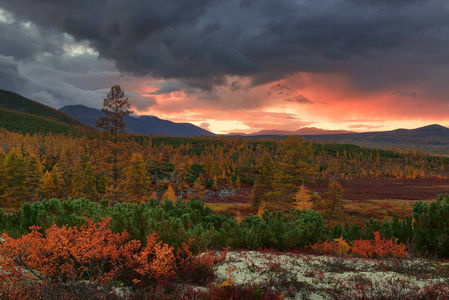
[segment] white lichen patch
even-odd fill
[[[447,264],[421,260],[380,260],[349,257],[327,256],[321,256],[293,253],[284,253],[249,251],[229,252],[225,263],[217,268],[217,282],[224,282],[230,275],[235,285],[262,284],[268,285],[273,283],[273,289],[282,292],[283,288],[297,290],[297,295],[285,298],[296,299],[319,299],[372,298],[391,295],[396,296],[415,294],[426,288],[441,285],[447,286],[449,282],[447,272],[441,273],[437,270],[449,269]]]

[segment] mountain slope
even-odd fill
[[[295,131],[275,130],[263,130],[253,133],[247,135],[251,136],[270,135],[280,135],[284,136],[297,135],[322,135],[339,134],[354,133],[354,132],[343,130],[326,130],[314,127],[305,127]]]
[[[183,136],[211,136],[214,134],[190,123],[177,123],[160,119],[154,116],[140,116],[136,117],[132,116],[125,116],[124,121],[128,132],[139,134],[155,134],[160,135]],[[102,114],[101,110],[91,108],[81,105],[70,105],[62,108],[59,110],[88,126],[95,127],[95,125],[99,115]]]
[[[421,150],[427,152],[448,154],[449,148],[449,128],[434,124],[414,129],[398,129],[390,131],[369,132],[361,133],[353,133],[349,132],[343,133],[321,131],[314,128],[305,128],[295,131],[271,131],[269,130],[258,132],[254,134],[229,134],[232,136],[244,136],[249,138],[253,137],[266,138],[282,139],[288,135],[293,135],[302,136],[305,140],[317,142],[334,142],[348,144],[352,144],[364,147],[384,149],[400,149],[405,150],[412,149]],[[315,131],[315,134],[309,134]]]
[[[15,93],[3,90],[0,90],[0,126],[14,132],[27,133],[31,134],[38,133],[46,133],[50,132],[55,133],[78,133],[94,130],[79,122],[65,114],[55,109],[24,97]]]
[[[72,125],[85,127],[81,123],[65,114],[53,108],[35,101],[26,98],[18,94],[4,90],[0,90],[0,108],[21,113],[25,113],[36,116]]]
[[[5,128],[9,131],[21,133],[25,134],[26,133],[30,134],[41,133],[48,133],[77,134],[82,131],[73,126],[64,123],[60,123],[40,117],[18,112],[6,110],[0,108],[0,128]]]
[[[305,139],[313,141],[334,141],[340,143],[348,143],[366,147],[389,149],[387,148],[406,149],[411,148],[435,153],[440,152],[446,153],[449,149],[449,128],[434,124],[432,125],[426,126],[414,129],[399,129],[391,131],[377,132],[356,133],[329,135],[322,135],[304,136]]]

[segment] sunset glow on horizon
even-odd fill
[[[151,95],[156,89],[148,86],[140,93],[134,90],[134,93],[141,96],[143,100],[148,99],[153,103],[146,108],[140,110],[138,105],[133,107],[137,115],[151,115],[176,122],[188,122],[218,134],[241,133],[247,134],[265,130],[274,130],[293,131],[306,127],[314,127],[326,130],[343,130],[359,132],[394,130],[400,128],[411,129],[437,123],[444,126],[449,126],[449,117],[439,115],[439,111],[442,107],[430,107],[422,106],[419,110],[409,102],[425,103],[422,99],[416,99],[420,93],[416,88],[412,94],[397,92],[393,90],[377,91],[370,93],[364,93],[356,90],[344,75],[339,74],[321,75],[298,73],[284,80],[249,88],[232,91],[222,90],[219,97],[213,95],[209,100],[205,95],[202,99],[197,95],[188,95],[180,90],[159,95]],[[132,104],[134,96],[129,96]]]
[[[157,1],[137,0],[131,5],[125,1],[56,1],[0,0],[0,89],[8,90],[59,109],[65,105],[80,104],[99,109],[110,87],[118,83],[125,91],[137,115],[146,114],[176,122],[188,122],[218,134],[237,133],[252,133],[264,130],[294,131],[304,127],[361,132],[393,130],[399,128],[411,129],[432,124],[449,125],[449,61],[446,56],[449,45],[449,2],[435,0],[422,1],[352,0],[295,1],[247,0],[218,2],[209,0],[171,1],[162,9]]]

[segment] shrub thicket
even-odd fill
[[[283,251],[303,248],[321,241],[331,240],[342,238],[349,243],[358,240],[373,240],[377,231],[382,238],[395,240],[413,247],[421,253],[436,254],[449,258],[449,196],[439,195],[436,202],[430,203],[416,202],[413,211],[413,219],[408,216],[401,220],[395,216],[392,221],[381,222],[371,219],[362,226],[347,223],[343,226],[338,225],[330,229],[323,225],[323,219],[320,214],[312,210],[295,210],[288,213],[266,211],[260,216],[251,215],[240,221],[235,220],[232,216],[215,213],[201,201],[194,200],[187,202],[178,201],[174,203],[169,200],[162,202],[153,199],[145,203],[119,203],[111,207],[106,199],[99,203],[83,199],[74,199],[62,201],[57,199],[46,200],[32,204],[26,203],[18,210],[8,214],[0,209],[0,231],[18,237],[30,233],[30,226],[38,225],[42,233],[53,225],[70,227],[85,225],[85,217],[97,221],[107,216],[111,216],[111,230],[117,233],[127,231],[131,238],[145,244],[147,236],[154,231],[162,241],[177,249],[192,239],[191,249],[195,252],[209,248],[221,249],[226,246],[236,249],[249,249],[270,248]]]

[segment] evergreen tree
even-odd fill
[[[86,155],[82,157],[83,180],[83,190],[84,194],[89,196],[92,197],[96,196],[97,191],[96,188],[96,183],[97,179],[94,171],[90,162],[90,157]]]
[[[127,183],[129,191],[133,194],[140,196],[147,194],[151,189],[151,178],[147,174],[145,163],[141,154],[135,152],[132,156],[130,163],[130,167],[128,168],[127,177],[128,178]]]
[[[123,154],[125,147],[122,142],[124,136],[126,132],[125,128],[124,117],[132,113],[128,99],[124,97],[124,92],[119,85],[114,85],[111,89],[107,96],[104,100],[102,109],[103,115],[100,116],[96,126],[105,130],[108,143],[104,145],[110,151],[110,161],[112,177],[112,187],[110,188],[113,198],[113,203],[114,205],[118,202],[120,188],[119,187],[122,175],[122,171],[124,167],[124,159]]]
[[[235,183],[235,185],[238,191],[239,190],[240,192],[241,187],[241,183],[240,176],[237,176]]]
[[[56,198],[60,198],[61,196],[61,187],[62,179],[61,179],[57,169],[55,166],[51,172],[47,171],[44,175],[42,186],[41,190],[43,195],[46,199]]]
[[[313,204],[310,190],[306,188],[304,184],[302,184],[295,195],[295,208],[302,210],[303,209],[309,209],[309,210],[313,208]]]
[[[194,183],[194,184],[191,190],[191,196],[192,200],[194,198],[200,200],[201,200],[205,197],[207,193],[201,176],[199,176]]]
[[[171,184],[170,183],[167,189],[162,198],[162,202],[165,203],[165,200],[169,200],[173,202],[174,204],[177,200],[177,196],[176,198],[175,192]]]
[[[328,187],[329,191],[325,193],[324,199],[324,203],[323,203],[325,211],[326,216],[330,219],[334,218],[338,218],[342,214],[343,208],[343,200],[342,202],[343,189],[339,183],[335,181],[331,181]]]
[[[184,190],[188,187],[187,184],[186,180],[188,173],[188,169],[187,164],[183,161],[186,159],[180,158],[174,160],[174,166],[175,186],[176,188],[180,193],[181,198],[183,195]]]
[[[271,157],[268,153],[265,153],[262,158],[259,174],[255,177],[254,187],[250,197],[252,201],[251,202],[252,206],[259,207],[262,202],[266,202],[268,199],[268,195],[272,190],[272,185],[274,177],[274,171],[275,165]]]
[[[42,183],[43,172],[41,163],[37,155],[31,154],[28,160],[26,168],[26,186],[31,196],[31,201],[34,202],[34,200],[36,193],[38,193]]]
[[[278,202],[282,205],[289,202],[293,202],[295,194],[299,185],[310,180],[316,173],[315,167],[312,162],[312,158],[313,150],[310,144],[306,144],[302,139],[293,136],[284,140],[280,146],[280,160],[275,174],[273,183],[274,189],[270,194],[271,201]]]
[[[3,150],[0,147],[0,208],[6,206],[6,202],[8,194],[7,195],[8,190],[6,178],[6,161],[5,163],[6,156]]]
[[[9,196],[9,200],[16,206],[20,205],[24,201],[26,197],[26,191],[27,193],[25,182],[26,184],[26,164],[22,154],[18,153],[15,149],[12,149],[6,158],[6,179],[8,192]]]
[[[81,160],[78,156],[76,160],[76,161],[73,162],[70,168],[70,174],[68,188],[68,195],[72,198],[82,198],[87,196],[84,192],[84,172],[81,164]]]

